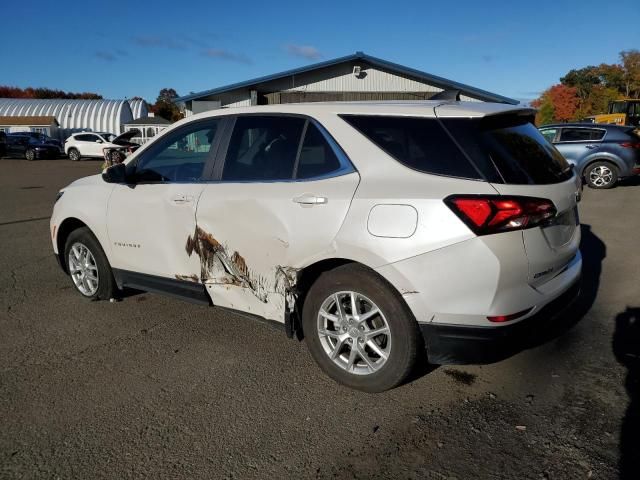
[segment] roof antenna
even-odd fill
[[[453,89],[455,90],[443,90],[439,92],[430,98],[430,100],[449,100],[460,101],[460,94],[461,94],[460,90]]]

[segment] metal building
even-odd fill
[[[51,116],[55,117],[60,126],[58,130],[58,139],[63,140],[73,133],[80,131],[91,131],[106,132],[118,134],[122,133],[122,125],[138,118],[148,116],[147,107],[143,100],[80,100],[58,99],[0,99],[0,116]]]
[[[184,110],[186,116],[204,111],[218,108],[270,104],[329,101],[390,100],[425,100],[444,90],[460,90],[462,100],[495,102],[517,104],[516,100],[378,58],[359,52],[354,54],[275,74],[183,96],[175,100]]]

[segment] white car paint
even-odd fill
[[[126,159],[129,165],[164,138],[188,123],[208,118],[248,114],[301,114],[318,122],[339,145],[356,169],[352,173],[311,181],[171,183],[160,185],[112,185],[95,176],[72,183],[55,206],[51,222],[54,252],[59,253],[56,231],[67,218],[76,218],[89,226],[100,242],[113,268],[163,277],[189,279],[205,285],[213,304],[256,314],[283,323],[289,295],[296,273],[321,260],[344,259],[364,264],[382,275],[403,297],[418,322],[492,326],[486,316],[517,312],[533,306],[530,312],[512,323],[528,318],[567,290],[581,274],[580,229],[571,224],[477,237],[442,201],[451,194],[528,195],[552,199],[561,214],[576,208],[576,179],[553,185],[503,185],[418,173],[395,160],[339,118],[339,114],[388,115],[434,117],[480,117],[521,110],[516,106],[471,102],[391,102],[381,103],[340,103],[264,106],[202,113],[178,122]],[[535,272],[560,266],[564,269],[551,279],[531,277]],[[204,268],[200,247],[214,248],[215,253]],[[300,197],[316,198],[315,204],[296,203]]]

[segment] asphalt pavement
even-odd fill
[[[146,293],[129,296],[119,303],[89,302],[79,296],[53,259],[47,223],[56,192],[75,178],[98,172],[101,161],[31,161],[2,159],[0,163],[0,478],[27,479],[232,478],[236,479],[369,478],[488,479],[638,479],[640,470],[640,260],[638,253],[640,182],[634,180],[607,192],[586,189],[580,207],[586,280],[579,304],[552,329],[539,333],[526,350],[502,362],[486,366],[422,367],[408,384],[382,394],[367,394],[342,387],[325,376],[313,362],[303,342],[287,339],[283,331],[235,314]]]

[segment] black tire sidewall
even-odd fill
[[[586,180],[589,187],[593,189],[609,189],[614,187],[617,183],[619,178],[618,174],[618,170],[616,166],[610,162],[604,161],[597,161],[588,166],[586,173]],[[591,183],[591,175],[592,170],[600,166],[604,166],[610,169],[612,173],[612,181],[608,184],[604,186],[597,186]]]
[[[104,252],[97,239],[87,227],[83,227],[71,232],[66,240],[64,252],[64,262],[68,269],[68,259],[71,248],[76,242],[84,244],[90,251],[95,259],[98,270],[98,288],[95,294],[91,296],[84,295],[76,286],[69,274],[70,280],[75,290],[86,299],[93,300],[106,300],[112,298],[116,290],[115,282],[112,270]]]
[[[376,273],[358,265],[346,265],[322,274],[311,288],[305,299],[302,317],[305,339],[311,354],[322,370],[333,379],[352,388],[368,392],[380,392],[397,386],[407,377],[415,365],[418,349],[421,344],[417,323],[406,305],[395,289]],[[367,375],[357,375],[349,373],[337,366],[326,354],[321,344],[317,329],[317,317],[320,306],[330,295],[339,291],[355,291],[367,297],[376,304],[383,313],[391,331],[391,353],[384,366],[377,372]]]

